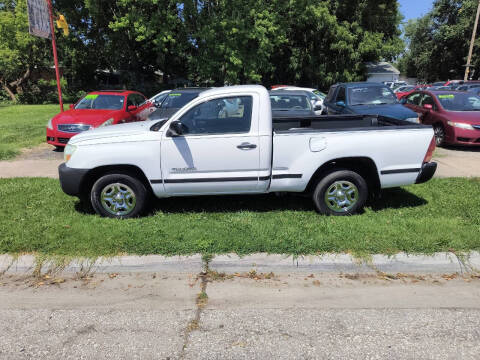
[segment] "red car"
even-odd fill
[[[430,90],[413,91],[413,93],[401,99],[401,102],[407,107],[419,114],[421,123],[433,126],[437,145],[450,144],[455,144],[475,146],[480,146],[480,97],[473,93],[460,91]]]
[[[108,91],[97,91],[89,93],[81,99],[75,105],[70,105],[70,109],[58,114],[49,121],[47,125],[46,134],[47,143],[51,144],[59,148],[63,148],[68,143],[69,139],[78,133],[102,126],[145,120],[148,115],[151,111],[152,104],[148,102],[145,96],[139,92],[122,90],[110,90]]]
[[[431,85],[409,85],[411,86],[407,86],[401,87],[395,91],[395,94],[399,100],[405,96],[407,96],[413,92],[417,90],[423,89],[433,86]]]

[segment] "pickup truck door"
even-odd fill
[[[258,131],[259,97],[256,95],[223,97],[209,98],[191,108],[179,118],[183,134],[179,136],[175,136],[168,130],[164,132],[161,145],[161,166],[165,190],[167,194],[175,195],[259,192],[260,151]]]

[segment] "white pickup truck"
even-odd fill
[[[377,116],[355,115],[272,119],[269,94],[263,86],[247,85],[211,89],[203,92],[168,119],[102,127],[73,136],[65,150],[65,162],[58,169],[63,192],[89,202],[100,216],[123,218],[136,217],[144,211],[150,197],[237,194],[254,194],[273,192],[291,192],[311,194],[318,213],[332,215],[350,215],[361,210],[369,196],[379,193],[380,189],[428,181],[436,171],[436,163],[430,162],[435,146],[432,127]]]

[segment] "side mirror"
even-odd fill
[[[74,104],[70,104],[69,107],[70,109],[74,109]]]
[[[429,111],[433,109],[433,106],[430,104],[424,104],[423,107],[424,109],[429,110]]]
[[[133,111],[137,109],[137,106],[133,105],[129,105],[127,108],[127,110],[128,112]]]
[[[407,99],[405,98],[401,98],[400,100],[400,104],[404,105],[405,104],[407,103]]]
[[[337,100],[336,105],[340,107],[344,107],[346,106],[344,101],[338,101]]]
[[[323,105],[321,101],[316,101],[314,105],[314,111],[319,111],[323,109]]]
[[[180,136],[186,133],[186,126],[179,121],[172,121],[170,124],[169,130],[167,135],[174,137]]]

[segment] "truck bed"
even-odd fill
[[[333,131],[343,130],[348,131],[361,130],[365,130],[369,128],[377,130],[387,127],[390,131],[396,127],[401,127],[402,129],[411,128],[420,128],[428,126],[391,118],[379,115],[330,115],[326,116],[296,117],[276,117],[272,119],[273,125],[273,132],[278,133],[303,132]]]

